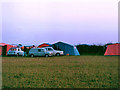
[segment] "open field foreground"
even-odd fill
[[[59,57],[47,57],[49,58],[41,57],[33,57],[35,58],[28,57],[3,57],[2,60],[3,73],[2,74],[3,80],[2,85],[3,83],[3,88],[118,88],[118,57],[116,56],[63,56]]]

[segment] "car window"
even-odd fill
[[[41,52],[41,49],[38,49],[38,52]]]
[[[49,48],[48,47],[48,51],[53,51],[53,49]]]
[[[44,52],[44,49],[41,49],[41,52]]]

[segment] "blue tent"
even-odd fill
[[[53,48],[54,46],[57,50],[61,50],[64,51],[64,55],[69,54],[69,55],[73,55],[77,56],[80,55],[76,47],[72,45],[66,43],[60,42],[53,44]]]

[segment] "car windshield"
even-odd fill
[[[48,48],[48,51],[53,51],[53,49],[52,48]]]

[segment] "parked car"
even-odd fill
[[[55,50],[51,47],[42,47],[46,49],[46,51],[50,51],[54,53],[52,54],[56,56],[64,55],[63,51]]]
[[[37,56],[45,56],[46,57],[53,56],[53,52],[51,51],[46,51],[46,49],[44,48],[32,48],[32,50],[31,48],[28,54],[28,55],[32,57]]]
[[[21,50],[21,48],[10,48],[8,52],[7,51],[7,56],[15,55],[16,56],[24,56],[24,51]]]

